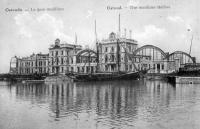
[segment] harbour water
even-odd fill
[[[139,81],[117,81],[95,82],[86,83],[82,82],[77,83],[69,82],[45,83],[27,84],[4,82],[0,82],[0,129],[135,129],[195,129],[200,129],[200,85],[192,84],[185,84],[173,85],[163,81],[153,81],[141,80]]]

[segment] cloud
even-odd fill
[[[140,32],[138,32],[133,36],[139,41],[148,43],[152,43],[160,39],[164,38],[167,34],[166,30],[163,28],[156,27],[155,25],[148,25],[144,26],[144,31]]]
[[[88,9],[86,18],[88,18],[92,16],[93,15],[93,11],[89,10]]]
[[[31,15],[30,13],[26,12],[25,13],[19,14],[14,17],[16,25],[17,25],[19,29],[18,34],[26,38],[44,38],[44,36],[49,35],[46,37],[51,37],[55,39],[56,38],[61,38],[62,40],[71,41],[72,41],[72,38],[64,33],[64,25],[62,20],[55,17],[47,13],[42,14],[38,16]]]
[[[194,24],[194,20],[192,19],[188,19],[188,17],[185,21],[182,17],[178,16],[168,16],[166,19],[172,23],[175,23],[176,26],[178,25],[180,27],[185,30],[189,30],[191,31],[196,27],[192,26]],[[177,27],[176,28],[176,30],[178,30]]]
[[[28,38],[32,37],[32,35],[29,27],[33,20],[33,18],[28,14],[30,13],[21,13],[23,14],[19,14],[14,17],[16,25],[18,25],[20,27],[19,30],[18,34]]]
[[[168,16],[167,19],[168,20],[172,22],[178,22],[176,23],[180,22],[184,22],[183,18],[182,18],[179,16]]]
[[[127,4],[128,8],[130,6],[138,6],[140,2],[138,1],[140,0],[129,0]]]

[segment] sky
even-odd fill
[[[0,16],[1,17],[0,24],[0,73],[4,73],[9,72],[10,59],[14,56],[22,57],[31,55],[33,53],[48,53],[49,46],[54,43],[55,39],[58,38],[62,41],[60,42],[75,43],[75,33],[77,34],[78,44],[92,48],[95,44],[95,29],[94,24],[95,18],[97,23],[97,37],[99,41],[108,37],[109,33],[118,31],[118,15],[121,14],[121,33],[123,36],[125,27],[127,31],[127,37],[129,36],[128,32],[132,29],[132,38],[138,41],[138,47],[149,44],[157,46],[166,52],[183,51],[188,53],[190,46],[192,35],[193,38],[191,55],[196,57],[198,62],[200,62],[200,22],[199,20],[200,16],[199,12],[200,4],[199,0],[14,0],[0,0],[0,7],[1,11]],[[121,10],[109,10],[108,7],[121,7]],[[155,7],[154,9],[144,8],[142,9],[138,7],[148,7]],[[56,10],[47,10],[47,8],[56,8]],[[11,11],[11,9],[17,9],[23,11]],[[166,8],[157,8],[157,6],[161,6]]]

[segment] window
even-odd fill
[[[164,70],[164,64],[162,64],[162,70]]]
[[[105,56],[105,62],[109,61],[108,60],[108,58],[106,54]]]
[[[91,71],[93,74],[94,70],[93,66],[91,66],[91,67]]]
[[[111,55],[111,61],[114,62],[114,57],[115,59],[114,55]]]
[[[105,47],[105,52],[109,51],[108,50],[108,47]]]
[[[62,72],[63,73],[64,72],[64,68],[62,67],[61,66]]]
[[[56,63],[58,66],[59,60],[59,58],[56,58]]]
[[[56,51],[56,56],[58,56],[58,51]]]
[[[63,58],[61,58],[61,64],[63,64]]]
[[[73,64],[73,58],[71,58],[71,64]]]
[[[131,72],[132,68],[132,65],[129,65],[129,69]]]
[[[42,62],[40,60],[39,62],[39,66],[42,66]]]
[[[61,55],[63,55],[63,51],[61,51]]]
[[[114,47],[112,47],[111,50],[111,52],[114,52]]]
[[[69,58],[67,56],[66,63],[69,64]]]
[[[105,71],[108,71],[108,67],[109,66],[105,65]]]

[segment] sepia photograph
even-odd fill
[[[0,7],[0,106],[0,129],[200,129],[200,12],[200,0],[14,0],[0,0]]]

